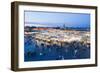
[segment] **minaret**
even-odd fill
[[[64,23],[63,28],[64,30],[66,27]]]

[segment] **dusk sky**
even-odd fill
[[[90,14],[77,13],[73,13],[61,12],[46,12],[32,11],[25,11],[25,18],[24,23],[25,21],[25,26],[30,26],[45,27],[59,27],[57,26],[61,27],[65,24],[66,27],[90,27]]]

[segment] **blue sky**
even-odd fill
[[[67,13],[63,12],[46,12],[32,11],[25,11],[25,19],[24,23],[25,21],[25,26],[36,26],[40,27],[38,26],[43,27],[57,27],[57,26],[61,27],[65,24],[66,27],[90,27],[90,14],[76,13],[69,13],[65,12]]]

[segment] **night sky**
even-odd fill
[[[61,12],[46,12],[32,11],[24,11],[24,12],[25,17],[24,15],[25,19],[24,23],[25,21],[25,26],[30,26],[45,27],[63,27],[64,24],[66,27],[90,27],[90,14],[84,13],[75,13]]]

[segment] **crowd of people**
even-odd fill
[[[50,60],[60,60],[75,59],[85,59],[90,58],[90,44],[86,44],[81,42],[75,41],[69,43],[67,42],[63,43],[63,45],[51,44],[48,45],[44,43],[42,43],[38,45],[38,42],[37,44],[36,39],[31,36],[25,36],[24,39],[24,61],[43,61],[47,60],[45,61]]]

